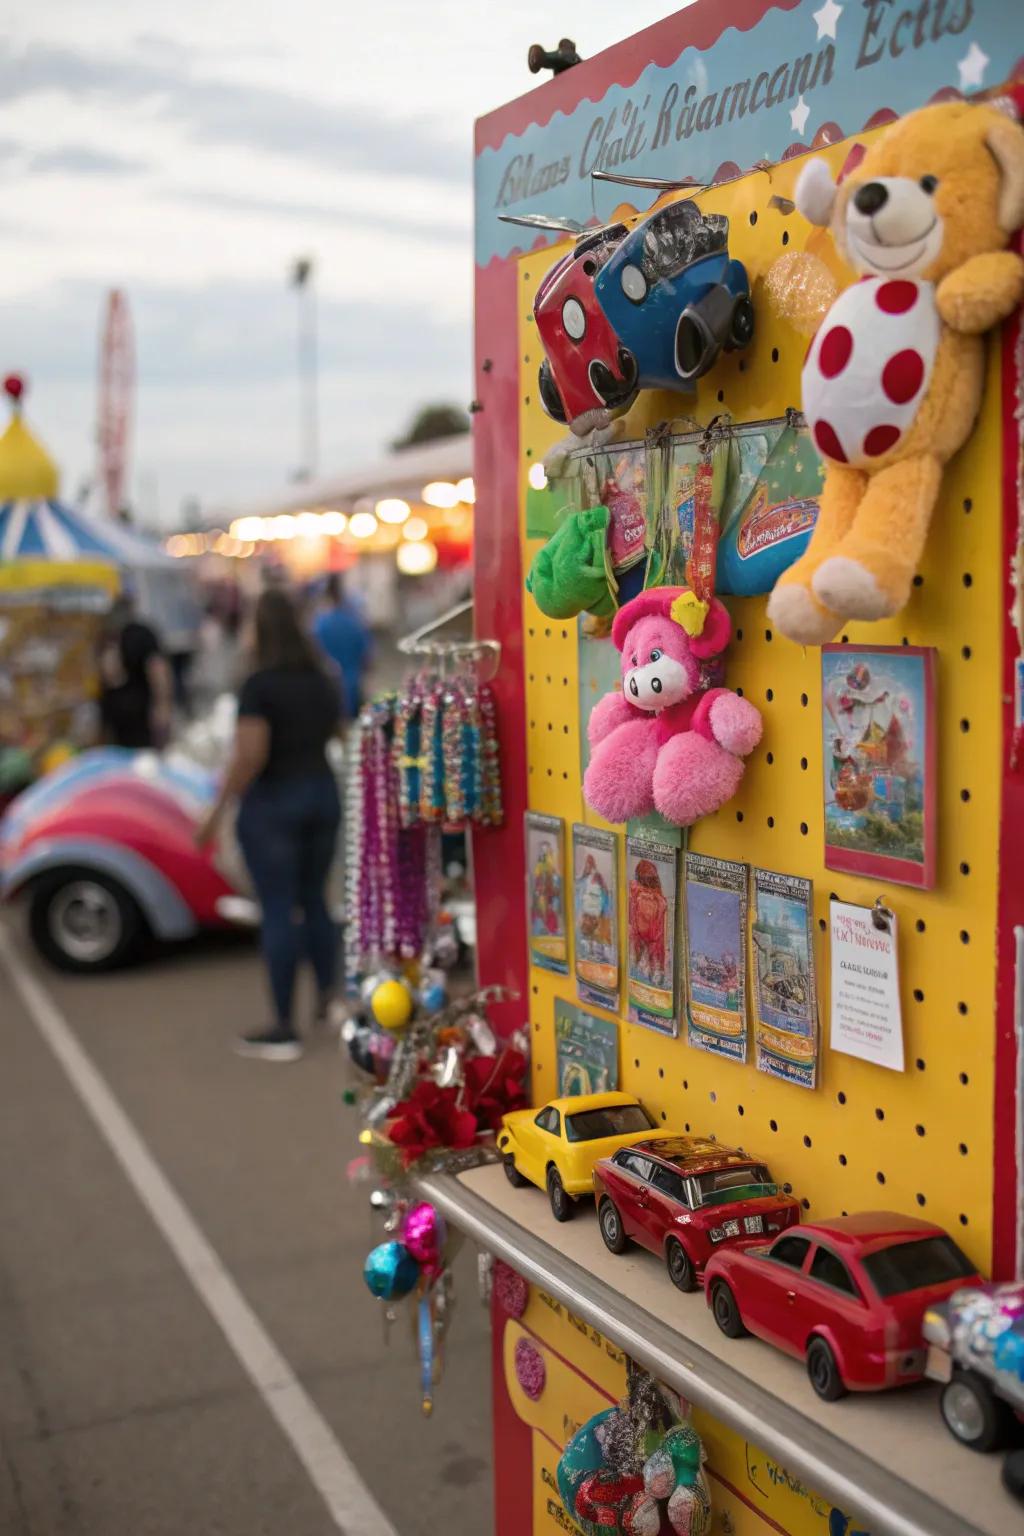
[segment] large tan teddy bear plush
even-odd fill
[[[848,619],[875,620],[898,613],[908,599],[947,462],[969,436],[982,401],[985,332],[1011,314],[1024,297],[1024,260],[1006,249],[1012,233],[1024,223],[1024,129],[995,107],[957,102],[927,107],[890,126],[838,188],[823,160],[810,160],[796,183],[796,206],[813,223],[829,227],[844,260],[863,276],[836,299],[812,342],[802,373],[803,408],[826,469],[818,522],[805,554],[781,576],[768,602],[769,618],[783,634],[804,645],[830,640]]]

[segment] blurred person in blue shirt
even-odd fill
[[[347,719],[355,719],[360,711],[362,700],[362,679],[371,658],[371,639],[369,629],[353,604],[344,597],[338,575],[333,573],[326,579],[325,606],[314,621],[314,635],[323,652],[335,663],[341,674],[344,714]]]

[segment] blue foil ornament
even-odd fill
[[[392,1240],[379,1245],[370,1252],[364,1266],[364,1275],[368,1288],[374,1296],[385,1301],[397,1300],[409,1294],[415,1288],[420,1276],[420,1266],[402,1242]]]

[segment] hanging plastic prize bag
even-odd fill
[[[799,413],[790,411],[782,421],[757,423],[739,431],[737,445],[739,460],[730,488],[719,547],[717,589],[721,593],[743,596],[769,593],[784,570],[804,552],[816,521],[824,471]]]

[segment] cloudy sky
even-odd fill
[[[272,6],[261,0],[89,0],[53,0],[17,8],[8,0],[0,48],[0,370],[21,369],[31,378],[29,416],[61,463],[65,495],[93,476],[97,347],[104,296],[113,285],[128,291],[136,333],[139,394],[130,490],[143,520],[174,527],[186,497],[215,508],[276,491],[299,463],[295,296],[285,282],[292,259],[308,252],[317,263],[321,354],[321,470],[341,470],[374,456],[420,402],[438,398],[470,398],[472,124],[475,117],[533,85],[524,60],[529,43],[571,35],[586,56],[670,12],[673,0],[569,0],[471,4],[468,0],[295,0]]]

